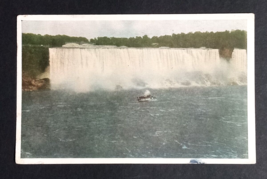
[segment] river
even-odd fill
[[[150,89],[151,93],[156,97],[157,101],[139,103],[135,97],[142,95],[144,90],[133,89],[116,91],[97,90],[93,92],[77,93],[72,91],[60,90],[29,92],[22,92],[22,125],[21,158],[28,158],[248,158],[247,103],[247,86],[217,86],[212,87],[190,87],[163,89]]]

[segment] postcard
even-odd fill
[[[17,103],[16,164],[252,164],[256,163],[255,132],[254,35],[254,14],[192,14],[190,15],[20,15],[17,19]]]

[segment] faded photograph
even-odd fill
[[[21,20],[21,28],[21,68],[21,87],[21,111],[20,128],[19,159],[62,159],[66,158],[107,159],[158,159],[188,159],[188,163],[205,163],[205,159],[249,159],[248,76],[249,61],[254,61],[248,57],[248,32],[247,19],[216,19],[196,20],[170,19],[160,20],[156,18],[148,19],[121,19],[115,18],[96,20],[92,15],[89,19],[77,20],[73,18],[66,20]]]

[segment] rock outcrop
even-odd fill
[[[219,49],[219,53],[220,57],[221,57],[229,61],[232,57],[232,54],[234,49],[233,48],[229,48],[223,47]]]
[[[49,90],[50,88],[50,79],[48,78],[38,79],[34,79],[24,74],[22,76],[22,90],[25,91],[30,91],[45,90]]]

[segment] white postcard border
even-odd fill
[[[15,159],[17,164],[190,164],[190,160],[195,158],[21,158],[21,122],[22,100],[22,41],[22,21],[82,21],[91,20],[95,21],[108,20],[238,20],[240,19],[247,20],[247,57],[248,61],[247,76],[247,95],[248,99],[247,103],[248,121],[248,159],[231,159],[209,158],[197,158],[196,160],[203,164],[256,164],[256,147],[255,124],[255,69],[254,71],[255,63],[254,55],[255,49],[255,37],[254,14],[199,14],[177,15],[172,14],[168,15],[94,15],[19,15],[17,18],[17,89],[16,134],[16,150]]]

